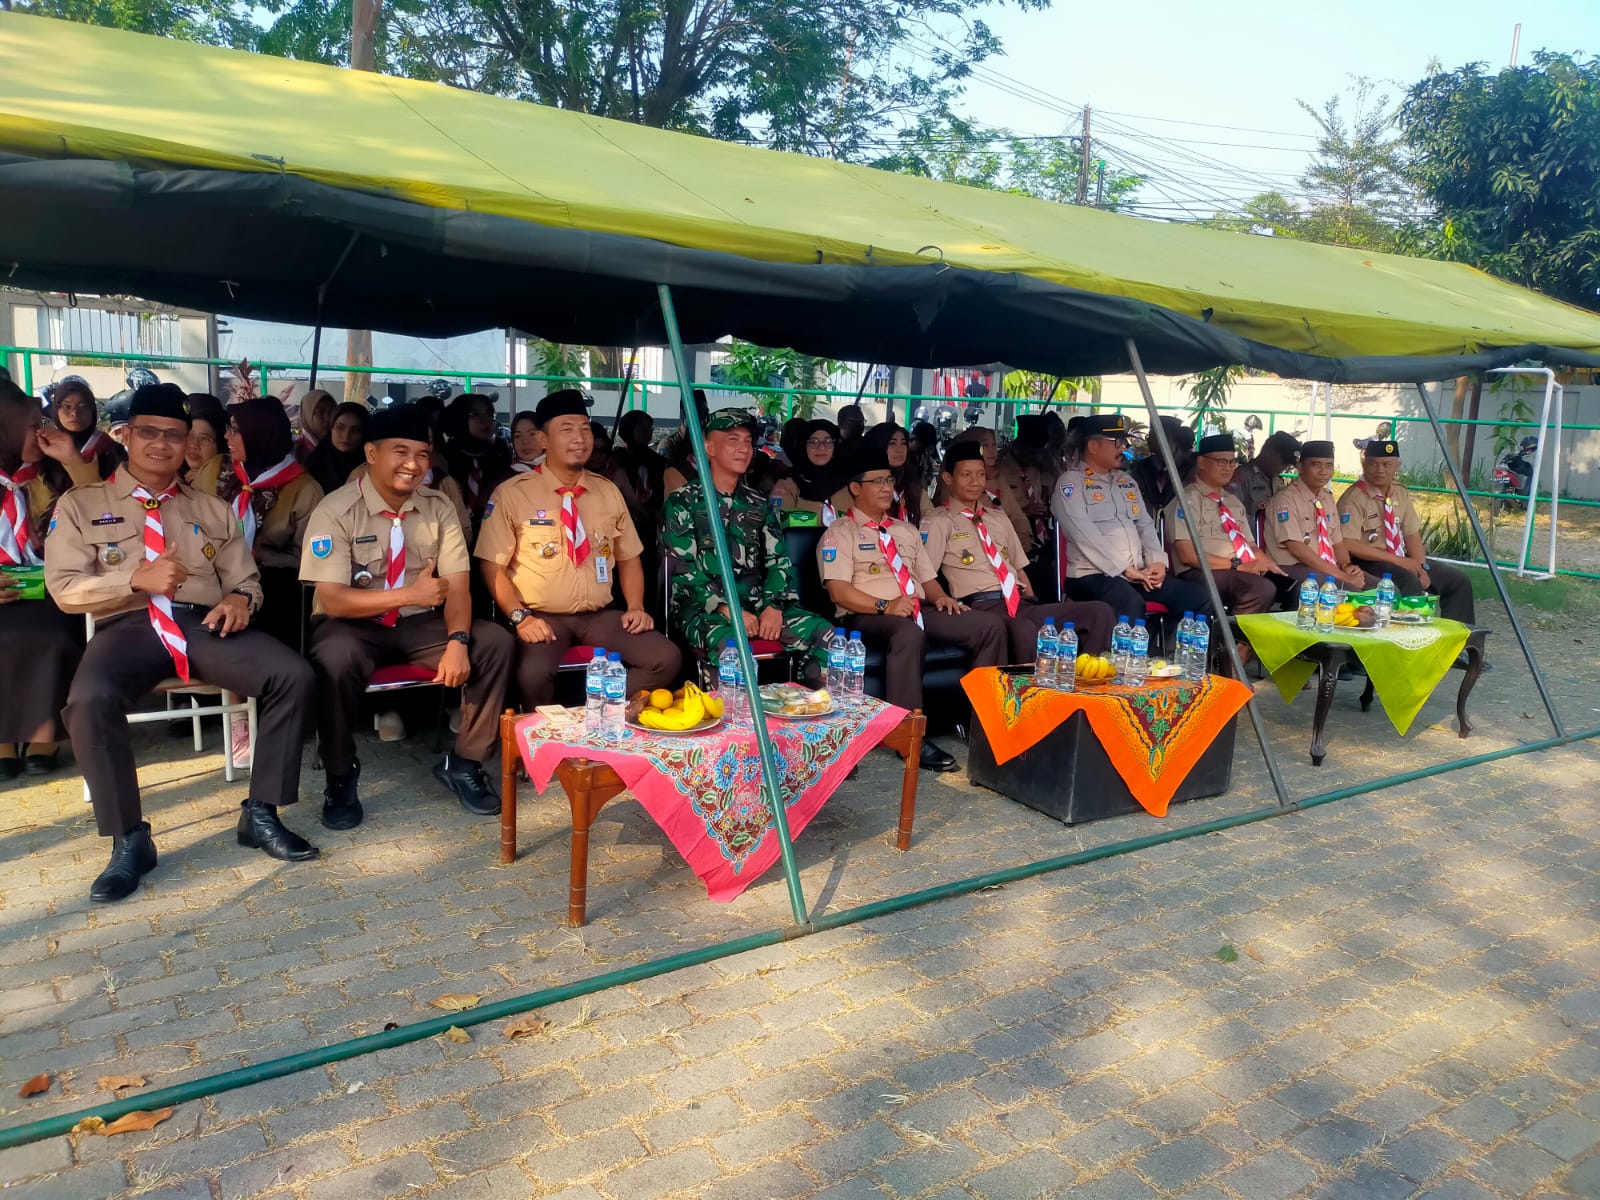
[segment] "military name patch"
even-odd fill
[[[837,558],[837,548],[829,546],[822,549],[822,561],[827,562],[834,562]]]
[[[529,526],[553,526],[555,522],[551,519],[545,518],[533,518],[528,521]]]
[[[313,538],[310,543],[311,552],[315,558],[324,559],[330,556],[332,551],[332,539],[328,537]]]
[[[124,518],[110,513],[107,513],[91,520],[91,526],[104,526],[120,524],[124,523]]]
[[[868,551],[872,550],[876,548],[876,543],[862,543],[857,545],[859,550]]]
[[[378,541],[377,535],[365,535],[354,538],[354,543],[359,544],[374,543]]]

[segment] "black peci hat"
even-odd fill
[[[432,445],[431,429],[423,411],[414,404],[405,404],[378,411],[370,419],[367,439],[371,444],[393,439],[406,440]]]
[[[1224,433],[1207,436],[1201,439],[1197,448],[1197,453],[1201,455],[1219,453],[1237,453],[1237,446],[1232,436]]]
[[[1332,460],[1335,456],[1334,442],[1328,440],[1304,441],[1300,449],[1300,458],[1303,460],[1307,458],[1326,459]]]
[[[589,399],[583,392],[577,389],[569,388],[550,393],[541,400],[534,411],[534,419],[537,426],[542,429],[549,421],[563,415],[574,415],[588,418]]]
[[[143,385],[135,391],[131,399],[128,414],[128,421],[140,416],[179,420],[188,425],[193,424],[185,392],[178,385],[167,383],[156,383]]]

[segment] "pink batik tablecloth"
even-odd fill
[[[706,886],[711,900],[732,901],[780,857],[770,809],[759,786],[760,759],[753,731],[723,728],[704,735],[682,736],[626,730],[624,739],[614,743],[567,728],[553,727],[536,713],[517,722],[516,738],[531,781],[541,794],[547,790],[560,762],[578,757],[608,765],[656,822]],[[908,711],[868,697],[858,710],[807,720],[769,720],[791,838],[796,839],[856,764],[909,715]]]

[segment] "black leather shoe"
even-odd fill
[[[51,773],[57,768],[59,751],[48,754],[26,754],[23,759],[23,770],[30,775],[46,775]]]
[[[354,828],[361,824],[365,814],[357,791],[360,774],[360,760],[354,760],[349,774],[342,777],[328,776],[325,784],[321,823],[327,828],[340,831]]]
[[[448,754],[433,769],[434,776],[454,793],[463,808],[471,814],[485,816],[499,815],[501,808],[500,798],[490,789],[481,763],[452,754]]]
[[[22,772],[23,767],[21,758],[11,757],[0,758],[0,781],[8,781],[16,779]]]
[[[949,772],[957,769],[957,763],[954,757],[928,740],[923,740],[919,763],[921,769],[937,772]]]
[[[285,861],[303,861],[318,857],[320,850],[282,824],[274,806],[247,803],[243,804],[237,830],[237,838],[240,845],[261,850],[271,857]]]
[[[145,822],[122,835],[114,835],[111,857],[108,866],[91,884],[90,899],[96,902],[114,902],[125,898],[137,890],[141,877],[157,866],[157,856],[149,824]]]

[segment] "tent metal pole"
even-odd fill
[[[360,232],[352,234],[326,278],[318,285],[316,304],[316,319],[310,368],[309,389],[315,389],[317,385],[320,351],[323,329],[323,314],[327,292],[332,282],[342,268],[360,237]],[[263,394],[266,386],[263,382]],[[347,393],[345,400],[350,399]]]
[[[317,323],[314,328],[313,344],[310,362],[310,373],[308,390],[316,390],[318,379],[318,371],[323,330],[320,314],[320,303]]]
[[[1451,457],[1444,430],[1425,386],[1418,382],[1415,387],[1436,437],[1441,454],[1485,560],[1499,597],[1506,610],[1512,629],[1530,669],[1536,687],[1557,735],[1565,737],[1565,727],[1535,658],[1534,653],[1515,611],[1503,577],[1470,497],[1459,466]]]
[[[790,832],[772,740],[766,725],[752,649],[742,621],[735,619],[730,622],[739,656],[744,681],[751,708],[753,730],[761,764],[761,784],[777,836],[793,918],[797,926],[811,927]],[[664,284],[658,285],[658,296],[680,390],[684,420],[689,430],[692,454],[702,487],[701,498],[718,563],[723,591],[732,611],[738,593],[722,518],[718,508],[693,391],[693,379],[680,332],[670,288]]]
[[[1130,363],[1136,375],[1149,417],[1150,428],[1180,502],[1177,506],[1190,536],[1191,544],[1197,547],[1202,545],[1193,514],[1183,502],[1183,487],[1174,452],[1168,441],[1139,352],[1133,338],[1127,338],[1125,344]],[[1205,553],[1196,553],[1216,622],[1237,679],[1246,680],[1244,667],[1211,566]],[[1246,706],[1279,806],[1287,807],[1291,800],[1253,696]]]

